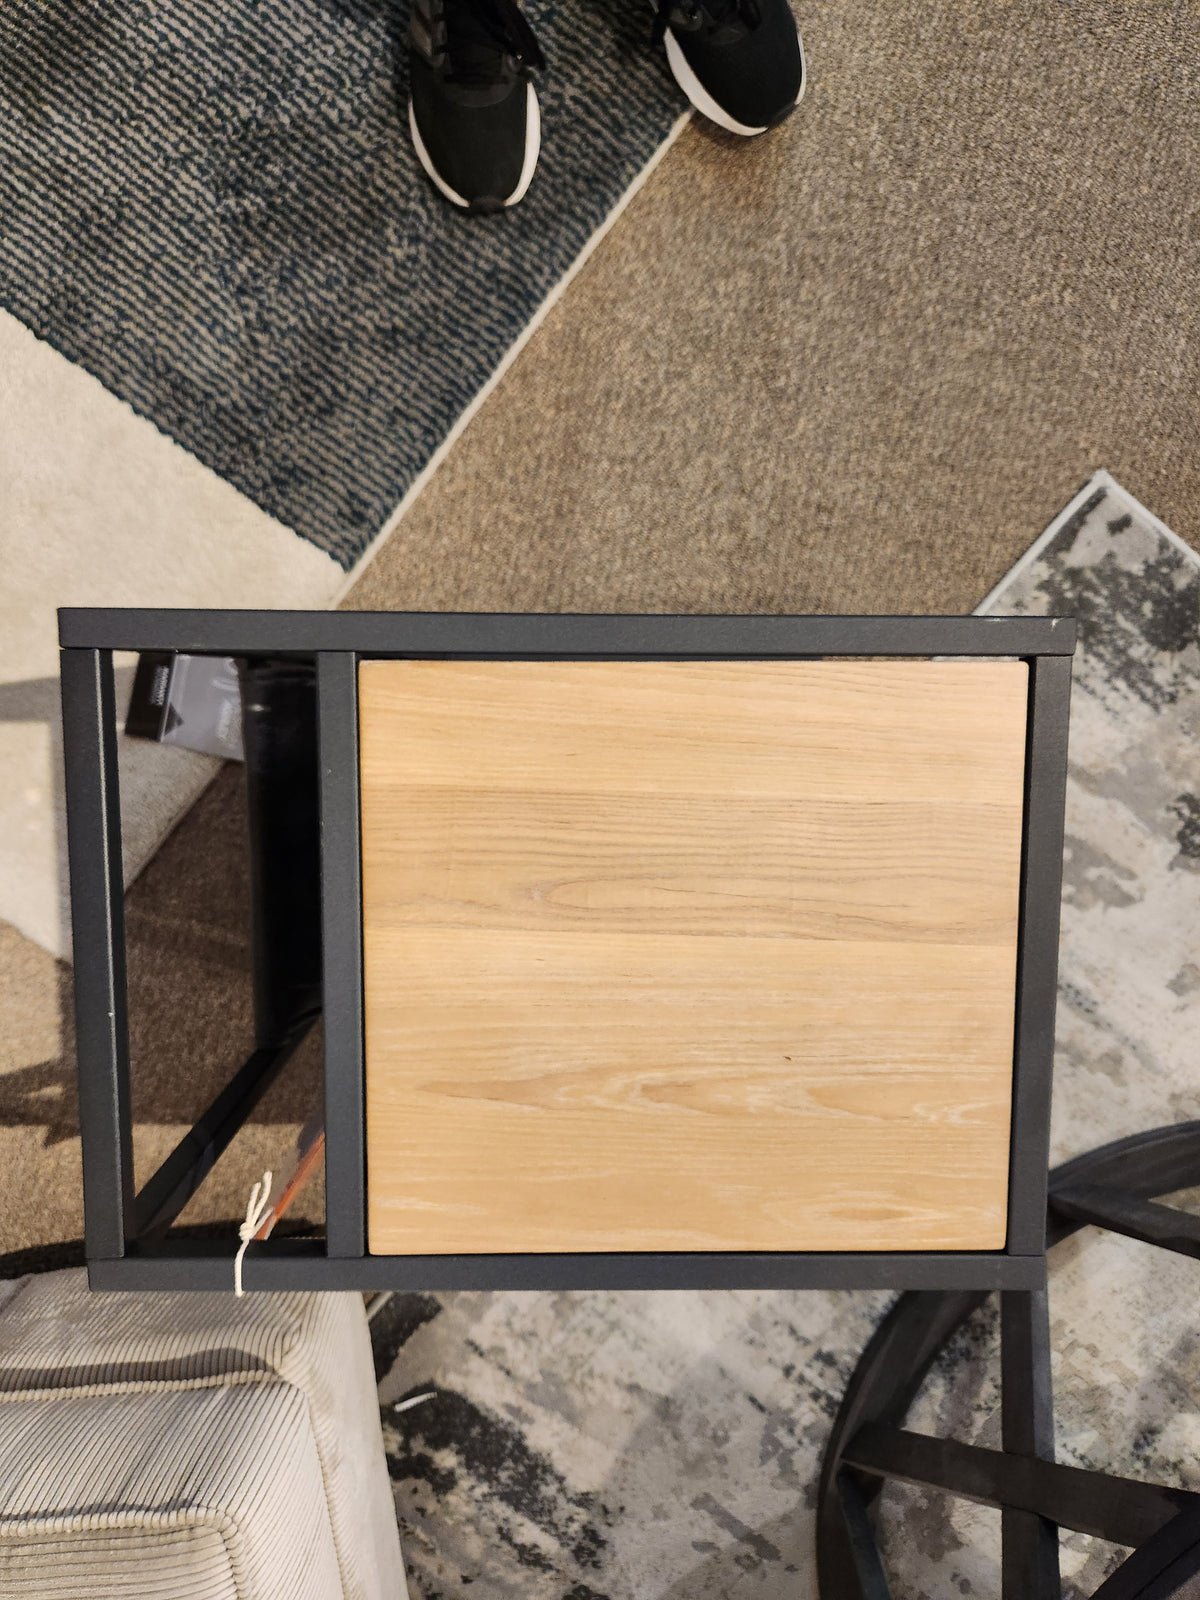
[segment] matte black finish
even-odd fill
[[[1182,1512],[1128,1558],[1114,1574],[1095,1591],[1093,1600],[1168,1600],[1181,1592],[1200,1570],[1200,1508],[1193,1506]]]
[[[365,1126],[360,828],[359,793],[357,658],[348,652],[318,655],[318,694],[324,990],[326,1237],[329,1257],[362,1258],[366,1249]]]
[[[823,1456],[817,1503],[817,1561],[819,1593],[826,1600],[891,1600],[878,1560],[873,1565],[862,1551],[862,1527],[848,1516],[848,1507],[871,1505],[881,1486],[881,1478],[859,1479],[844,1463],[844,1445],[870,1423],[898,1427],[945,1342],[987,1298],[986,1290],[951,1293],[911,1292],[901,1295],[876,1329],[847,1386]]]
[[[880,1480],[863,1477],[848,1468],[841,1468],[831,1489],[830,1506],[837,1529],[840,1545],[839,1558],[841,1565],[838,1584],[830,1591],[855,1600],[891,1600],[891,1595],[869,1517],[869,1506],[877,1492]],[[823,1592],[827,1580],[822,1578]]]
[[[1049,1517],[1055,1523],[1118,1544],[1134,1547],[1153,1536],[1183,1510],[1200,1509],[1200,1494],[1062,1465],[1029,1456],[995,1450],[870,1423],[859,1431],[844,1455],[847,1464],[879,1476],[937,1487],[978,1503]]]
[[[1126,1194],[1114,1188],[1101,1185],[1077,1184],[1056,1189],[1053,1199],[1055,1217],[1080,1225],[1088,1223],[1195,1258],[1200,1258],[1200,1216]]]
[[[1195,1214],[1153,1202],[1151,1197],[1200,1185],[1200,1121],[1191,1121],[1138,1134],[1091,1151],[1058,1167],[1049,1177],[1049,1241],[1052,1245],[1089,1222],[1184,1255],[1196,1256],[1198,1227]]]
[[[1065,806],[1066,766],[1071,670],[1070,657],[1051,657],[1031,661],[1024,838],[1016,1000],[1013,1126],[1010,1164],[1008,1248],[1023,1255],[1045,1249],[1046,1196],[1057,983],[1057,967]]]
[[[1119,1189],[1131,1196],[1149,1198],[1200,1185],[1200,1119],[1139,1133],[1091,1151],[1059,1166],[1050,1175],[1051,1210],[1057,1206],[1058,1195],[1081,1184],[1099,1184]]]
[[[59,613],[65,660],[95,656],[95,646],[236,656],[245,663],[247,763],[254,873],[256,995],[260,1046],[277,1043],[319,1003],[325,1011],[327,1240],[296,1251],[295,1241],[275,1238],[248,1251],[245,1278],[248,1287],[452,1289],[529,1288],[849,1287],[1036,1290],[1044,1285],[1044,1193],[1067,708],[1075,626],[1072,619],[543,615],[65,610]],[[871,1254],[707,1253],[372,1257],[364,1255],[366,1202],[356,664],[361,657],[469,657],[515,659],[787,659],[838,656],[1022,656],[1031,669],[1008,1239],[1004,1251]],[[220,1287],[230,1282],[232,1246],[201,1253],[177,1240],[127,1247],[128,1180],[119,1201],[112,1180],[129,1138],[127,1098],[120,1114],[80,1112],[96,1178],[89,1196],[95,1242],[88,1250],[93,1282],[131,1287]],[[109,1023],[125,987],[101,964],[97,1004],[79,1005],[80,1039],[90,1038],[110,1091],[124,1080]],[[159,1233],[208,1157],[189,1162],[181,1148],[147,1188],[137,1221]],[[73,835],[108,831],[104,852],[120,865],[114,795],[107,824],[95,780],[77,783],[68,821]],[[85,771],[102,724],[111,743],[112,707],[85,701],[68,738],[84,737],[79,758]],[[87,898],[79,900],[84,926],[103,929],[111,950],[121,904]],[[190,1149],[212,1152],[211,1129],[197,1128]]]
[[[1000,656],[1071,655],[1077,631],[1072,618],[964,617],[649,615],[252,611],[64,608],[59,611],[60,643],[65,646],[135,650],[164,649],[196,654],[245,655],[346,651],[365,656],[632,657],[748,658],[817,655]]]
[[[241,666],[243,727],[250,847],[256,1041],[260,1048],[274,1047],[290,1037],[299,1019],[320,1012],[322,991],[321,846],[317,744],[316,670],[312,661],[251,659]]]
[[[1058,1600],[1056,1526],[1068,1526],[1138,1548],[1096,1592],[1092,1600],[1167,1600],[1200,1573],[1200,1494],[1054,1465],[1049,1329],[1045,1293],[1001,1293],[1003,1448],[1001,1452],[905,1433],[899,1425],[940,1349],[986,1295],[903,1293],[879,1326],[850,1380],[825,1451],[818,1497],[817,1556],[821,1600],[888,1600],[882,1565],[861,1548],[866,1518],[855,1523],[853,1505],[866,1506],[887,1476],[925,1483],[1003,1508],[1004,1596],[1013,1600]],[[1183,1255],[1195,1255],[1195,1216],[1149,1202],[1152,1196],[1200,1184],[1200,1120],[1118,1140],[1064,1164],[1049,1175],[1049,1244],[1053,1246],[1087,1223],[1107,1227]]]
[[[1009,1454],[1053,1463],[1055,1451],[1048,1306],[1046,1290],[1025,1293],[1013,1292],[1001,1294],[1001,1355],[1002,1449]],[[1057,1525],[1037,1511],[1006,1505],[1002,1515],[1002,1600],[1060,1600],[1061,1592]]]
[[[926,1255],[691,1253],[664,1255],[631,1253],[574,1255],[374,1256],[336,1258],[326,1255],[324,1241],[310,1241],[311,1248],[298,1251],[298,1241],[273,1239],[247,1252],[243,1276],[246,1288],[396,1290],[429,1292],[463,1290],[673,1290],[761,1288],[802,1289],[899,1288],[913,1283],[940,1288],[966,1284],[984,1293],[998,1280],[1015,1288],[1037,1287],[1045,1282],[1045,1257],[1018,1258],[999,1254],[956,1255],[948,1253]],[[230,1286],[234,1244],[213,1243],[182,1250],[185,1241],[168,1239],[160,1249],[133,1250],[121,1261],[88,1260],[94,1287],[214,1289]]]
[[[63,651],[61,681],[74,966],[74,983],[86,1244],[88,1257],[120,1257],[124,1252],[125,1224],[133,1199],[133,1183],[122,866],[114,684],[111,651]]]
[[[206,1177],[255,1106],[312,1026],[316,1014],[296,1026],[281,1042],[256,1049],[140,1191],[133,1205],[130,1238],[144,1244],[161,1238]]]

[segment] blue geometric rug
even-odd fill
[[[271,514],[350,568],[674,125],[685,105],[650,37],[650,9],[634,0],[531,0],[528,10],[550,66],[537,82],[543,121],[543,155],[529,195],[513,212],[491,219],[466,218],[437,198],[418,168],[407,133],[407,4],[389,0],[181,0],[164,7],[147,0],[9,0],[0,13],[0,305]]]

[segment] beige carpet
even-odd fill
[[[1200,317],[1194,279],[1200,247],[1200,10],[1194,5],[840,3],[803,6],[812,85],[799,113],[779,131],[747,146],[693,124],[631,205],[352,588],[348,605],[390,608],[802,611],[969,611],[1095,468],[1102,465],[1192,544],[1200,542]],[[168,1148],[235,1059],[248,1017],[235,772],[207,793],[130,893],[135,1062],[139,1172]],[[65,971],[10,929],[0,942],[0,1182],[0,1253],[81,1234]],[[316,1094],[313,1055],[278,1085],[215,1175],[202,1214],[231,1216],[263,1162],[280,1159]]]
[[[1081,482],[1102,465],[1191,543],[1200,535],[1200,294],[1200,6],[972,0],[951,3],[797,2],[812,73],[806,100],[781,131],[748,144],[694,123],[619,221],[352,594],[353,606],[672,610],[971,610]]]

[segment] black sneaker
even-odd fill
[[[530,70],[545,66],[537,40],[515,0],[413,0],[409,31],[410,89],[409,124],[418,160],[440,193],[453,204],[478,213],[496,213],[522,199],[532,178],[540,147],[540,116]]]
[[[659,0],[654,37],[664,39],[671,71],[693,105],[717,125],[739,135],[755,135],[782,121],[801,100],[807,82],[803,46],[787,0]]]

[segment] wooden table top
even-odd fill
[[[1028,672],[1022,661],[824,660],[753,662],[364,661],[359,667],[366,1057],[368,1238],[372,1253],[736,1250],[1000,1250],[1005,1234]]]

